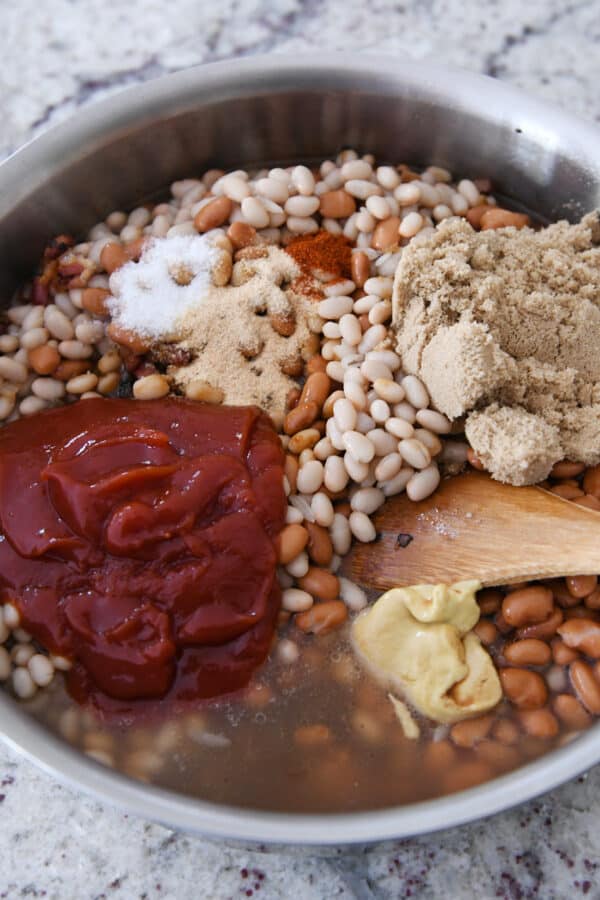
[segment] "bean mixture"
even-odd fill
[[[225,284],[237,260],[251,257],[270,245],[293,248],[296,239],[324,233],[344,238],[351,251],[349,276],[318,268],[309,273],[320,285],[315,301],[322,322],[318,351],[307,361],[281,418],[281,439],[286,451],[287,524],[280,537],[279,578],[283,590],[278,637],[269,660],[240,697],[208,703],[202,710],[156,725],[140,723],[124,731],[98,722],[88,710],[73,706],[54,671],[68,669],[69,660],[47,654],[20,626],[18,609],[6,603],[0,610],[0,680],[64,737],[100,762],[141,778],[221,802],[293,810],[370,809],[449,793],[494,777],[578,735],[600,712],[600,603],[596,578],[580,577],[479,592],[482,617],[476,630],[498,667],[505,697],[495,712],[448,727],[422,721],[419,741],[406,739],[385,691],[358,667],[348,641],[348,620],[375,597],[344,576],[344,560],[354,540],[370,542],[377,538],[372,516],[388,498],[404,491],[415,502],[434,492],[442,476],[478,462],[457,427],[430,406],[427,391],[418,378],[404,374],[389,333],[393,275],[403,247],[451,216],[464,216],[475,228],[524,227],[530,218],[497,206],[488,179],[454,181],[448,171],[432,166],[419,173],[404,165],[376,166],[374,158],[347,150],[313,170],[303,166],[249,172],[211,170],[199,178],[175,182],[165,203],[110,214],[81,244],[61,235],[46,250],[38,275],[13,298],[0,339],[0,419],[6,422],[60,404],[106,395],[156,400],[174,391],[170,367],[187,363],[168,347],[152,347],[113,324],[107,311],[111,273],[140,255],[146,238],[213,233],[230,259],[218,276]],[[600,470],[566,462],[556,465],[546,486],[564,498],[600,510]],[[184,387],[187,398],[218,403],[222,398],[214,384],[192,382]],[[236,773],[241,752],[245,762],[243,777]]]

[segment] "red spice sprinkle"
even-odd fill
[[[323,230],[311,235],[300,236],[292,241],[286,248],[287,252],[293,257],[303,271],[311,274],[315,271],[321,271],[339,278],[351,278],[351,242],[342,235],[335,235]]]

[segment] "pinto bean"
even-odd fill
[[[597,659],[600,658],[600,623],[587,618],[573,618],[563,623],[557,630],[567,647],[582,651],[586,655]]]
[[[450,731],[450,738],[457,746],[465,748],[472,747],[477,743],[487,737],[493,723],[493,716],[489,715],[485,715],[474,718],[464,720],[453,725]]]
[[[552,613],[553,607],[553,596],[551,590],[540,585],[535,585],[510,592],[504,599],[502,605],[502,613],[506,621],[515,628],[540,623],[546,621]]]
[[[295,616],[295,623],[300,630],[306,633],[319,634],[327,634],[341,626],[346,621],[348,613],[345,605],[342,601],[336,600],[317,603],[309,610]]]
[[[556,664],[561,666],[570,664],[573,661],[579,657],[579,653],[574,649],[566,645],[566,644],[561,638],[553,638],[551,642],[553,660]]]
[[[519,710],[518,717],[525,732],[529,735],[543,739],[549,739],[556,736],[559,731],[559,724],[556,718],[550,710],[544,708],[532,710]]]
[[[279,538],[279,560],[282,565],[286,565],[296,558],[304,549],[309,539],[308,531],[302,525],[293,523],[287,526],[281,531]]]
[[[505,695],[517,707],[523,709],[536,709],[542,707],[546,702],[548,693],[545,681],[538,673],[520,668],[503,668],[498,671]]]
[[[302,404],[315,403],[320,411],[331,390],[331,380],[327,374],[324,372],[313,372],[307,379],[302,390],[299,402]]]
[[[543,640],[547,640],[554,636],[558,627],[562,622],[564,618],[564,614],[560,608],[556,607],[550,617],[543,622],[518,628],[516,634],[519,639],[532,638],[538,638]]]
[[[536,639],[531,638],[513,642],[505,646],[503,652],[505,659],[512,664],[519,666],[529,666],[527,665],[542,666],[548,664],[551,658],[551,650],[546,642]]]
[[[581,599],[593,592],[597,586],[598,580],[594,574],[589,576],[572,576],[565,579],[567,589],[573,598]]]
[[[303,590],[322,600],[328,601],[335,600],[339,597],[340,588],[339,579],[327,570],[311,566],[306,574],[298,580],[299,587]]]
[[[586,728],[592,723],[592,718],[577,698],[570,694],[559,694],[553,700],[552,705],[555,713],[561,721],[569,730],[578,731]]]
[[[480,218],[480,226],[482,230],[495,229],[507,227],[513,227],[520,229],[530,224],[530,219],[528,215],[511,211],[498,207],[489,206]]]
[[[501,607],[503,599],[503,596],[501,592],[493,589],[484,589],[477,594],[477,601],[482,615],[490,615],[498,612]]]
[[[582,660],[576,660],[569,666],[569,674],[571,682],[577,696],[583,705],[587,710],[595,715],[600,715],[600,683],[596,680],[592,667]]]
[[[284,432],[290,436],[309,427],[317,418],[319,414],[319,410],[316,403],[312,402],[304,403],[300,402],[294,409],[287,413],[284,420]]]
[[[483,644],[490,645],[498,638],[498,630],[492,622],[484,620],[480,620],[475,626],[473,630]]]
[[[333,555],[333,547],[329,533],[327,529],[315,523],[306,522],[305,526],[308,533],[308,545],[307,549],[311,560],[319,566],[328,566]]]

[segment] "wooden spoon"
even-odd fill
[[[481,473],[473,471],[443,481],[436,493],[420,502],[412,502],[404,495],[389,499],[374,520],[379,536],[375,543],[355,545],[350,564],[352,576],[358,583],[380,590],[420,583],[449,583],[469,579],[479,580],[485,587],[531,579],[600,573],[600,514],[566,500],[538,487],[516,487],[499,483]]]

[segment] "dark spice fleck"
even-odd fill
[[[396,540],[396,546],[402,548],[406,548],[414,539],[413,535],[406,533],[399,533]]]

